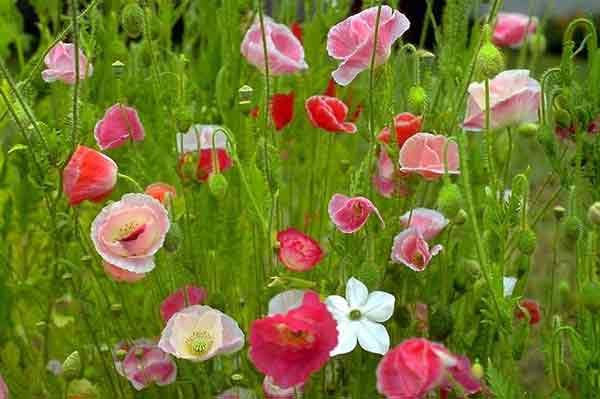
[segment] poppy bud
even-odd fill
[[[478,362],[480,361],[476,361],[471,368],[471,372],[474,377],[479,380],[480,380],[484,377],[485,373],[483,366]]]
[[[176,117],[177,128],[180,132],[184,132],[188,130],[192,124],[193,122],[193,114],[192,110],[186,108],[179,111]]]
[[[494,77],[505,69],[505,61],[502,53],[494,44],[487,40],[480,49],[477,59],[476,72],[478,76],[484,79],[490,79]]]
[[[464,209],[460,209],[455,217],[452,222],[454,224],[459,226],[465,224],[468,219],[468,215]]]
[[[568,296],[570,293],[570,286],[567,280],[561,280],[558,285],[558,290],[560,295],[563,296]]]
[[[532,229],[527,227],[519,233],[518,242],[518,248],[521,253],[525,255],[532,255],[535,251],[537,242],[537,238],[535,233]]]
[[[176,252],[179,248],[183,239],[183,232],[181,228],[178,223],[172,222],[169,230],[165,238],[164,246],[165,250],[172,253]]]
[[[220,173],[211,174],[208,180],[209,189],[212,195],[216,197],[217,199],[221,199],[225,197],[228,188],[228,184],[227,180],[224,175]]]
[[[535,123],[527,123],[520,125],[517,132],[525,137],[535,137],[539,129],[539,125]]]
[[[460,210],[460,206],[463,202],[461,193],[459,188],[456,184],[450,183],[444,185],[441,189],[438,195],[437,204],[439,210],[447,217],[451,219],[455,217]]]
[[[408,107],[410,112],[417,115],[421,115],[425,109],[428,99],[427,94],[424,88],[418,85],[413,86],[409,89],[408,98]]]
[[[576,216],[571,215],[567,217],[564,221],[562,226],[565,237],[572,242],[576,242],[581,234],[583,228],[581,220]]]
[[[566,212],[565,208],[559,205],[558,205],[553,208],[553,213],[556,220],[558,221],[562,219]]]
[[[594,313],[598,313],[600,310],[600,285],[596,282],[592,281],[588,281],[583,287],[580,294],[580,301],[590,312]]]
[[[541,54],[545,53],[547,46],[547,41],[544,35],[540,32],[536,32],[536,33],[530,36],[528,40],[528,44],[530,51],[534,54]]]
[[[135,2],[131,2],[124,6],[121,16],[121,23],[124,30],[130,38],[135,38],[139,37],[142,33],[144,28],[144,12],[140,5]]]
[[[588,214],[587,214],[589,222],[595,225],[600,225],[600,202],[596,202],[590,206],[588,210]]]
[[[80,380],[75,380],[70,383],[67,394],[67,399],[99,399],[99,392],[95,385],[92,384],[89,380],[85,379],[78,379]]]
[[[429,318],[429,325],[430,335],[434,340],[439,341],[443,341],[452,333],[453,329],[453,318],[452,314],[449,309],[445,308],[437,308]]]
[[[554,112],[554,116],[556,123],[559,127],[567,128],[571,127],[572,122],[572,118],[570,113],[566,110],[555,105]]]
[[[82,364],[81,363],[81,359],[80,355],[78,351],[74,351],[65,359],[62,365],[64,378],[68,381],[72,380],[80,376]]]
[[[111,66],[113,74],[116,76],[114,77],[120,78],[122,75],[124,71],[125,65],[124,63],[118,60],[114,62],[113,62]]]

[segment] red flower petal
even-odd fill
[[[356,133],[356,126],[352,123],[344,121],[348,112],[347,106],[340,100],[334,97],[322,96],[317,95],[307,99],[305,103],[305,107],[310,120],[314,126],[330,132],[337,132]]]
[[[196,176],[198,180],[202,182],[206,182],[213,171],[212,149],[204,149],[199,152],[200,154],[198,162],[197,171]],[[232,167],[233,163],[231,158],[225,149],[219,149],[221,148],[215,150],[216,152],[219,170],[220,173]]]
[[[271,106],[271,116],[276,129],[280,130],[287,126],[292,120],[294,115],[294,101],[295,95],[293,91],[288,94],[277,93],[272,96],[270,104]]]
[[[111,194],[117,180],[117,172],[118,168],[115,162],[104,154],[87,147],[79,145],[73,154],[63,172],[63,190],[68,198],[71,205],[76,205],[85,200],[89,200],[93,202],[100,202]]]

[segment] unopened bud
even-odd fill
[[[248,85],[244,85],[238,89],[239,105],[246,106],[251,104],[252,103],[253,95],[253,88]]]
[[[536,136],[539,129],[539,125],[535,123],[526,123],[519,126],[518,131],[519,134],[525,137],[534,137]]]
[[[468,219],[468,215],[466,211],[464,209],[460,209],[457,214],[455,218],[452,220],[453,224],[457,225],[461,225],[465,224]]]
[[[81,367],[82,367],[80,355],[78,351],[74,351],[65,359],[62,365],[63,369],[63,375],[65,379],[69,381],[75,379],[79,377],[81,373]]]
[[[459,211],[462,203],[462,196],[459,188],[456,184],[450,183],[444,185],[441,189],[438,195],[437,204],[439,210],[447,217],[451,219],[455,217]]]
[[[208,180],[209,189],[212,195],[216,197],[217,199],[221,199],[225,197],[228,188],[228,184],[227,180],[223,174],[219,173],[211,174]]]
[[[530,51],[534,54],[541,54],[545,53],[547,46],[547,41],[544,35],[540,32],[536,32],[535,34],[531,35],[528,39],[528,44]]]
[[[518,248],[521,253],[528,256],[532,255],[535,251],[537,243],[537,238],[535,232],[530,228],[526,228],[519,233],[518,240]]]
[[[482,79],[491,79],[501,72],[505,69],[505,63],[503,54],[494,44],[489,41],[482,45],[477,58],[476,72],[478,77]]]
[[[144,10],[135,2],[131,2],[124,6],[121,16],[121,23],[124,30],[130,38],[135,38],[139,37],[142,33],[144,28]]]
[[[566,212],[566,209],[563,207],[559,205],[558,205],[553,208],[553,212],[554,216],[557,221],[562,219],[564,216]]]
[[[421,115],[426,107],[428,97],[426,91],[422,86],[417,85],[413,86],[409,89],[408,98],[408,107],[410,112],[417,115]]]
[[[476,361],[473,365],[471,369],[471,372],[474,377],[479,380],[480,380],[484,377],[485,373],[483,366],[478,362],[480,361]]]

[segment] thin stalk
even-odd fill
[[[73,30],[74,59],[75,69],[75,79],[73,88],[72,123],[71,142],[72,140],[72,150],[74,153],[78,140],[77,138],[78,134],[78,116],[79,108],[78,110],[79,93],[80,73],[79,40],[78,9],[78,0],[70,0],[71,10],[71,14]]]

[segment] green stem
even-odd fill
[[[80,72],[79,41],[78,10],[78,0],[72,0],[70,1],[73,32],[74,57],[75,71],[75,80],[73,88],[73,97],[72,120],[72,130],[71,134],[72,146],[72,150],[74,153],[78,140],[77,138],[78,134],[78,114],[79,110],[78,108],[79,94]]]
[[[134,186],[138,192],[144,192],[144,190],[140,184],[134,179],[126,174],[118,173],[118,177],[126,180]]]

